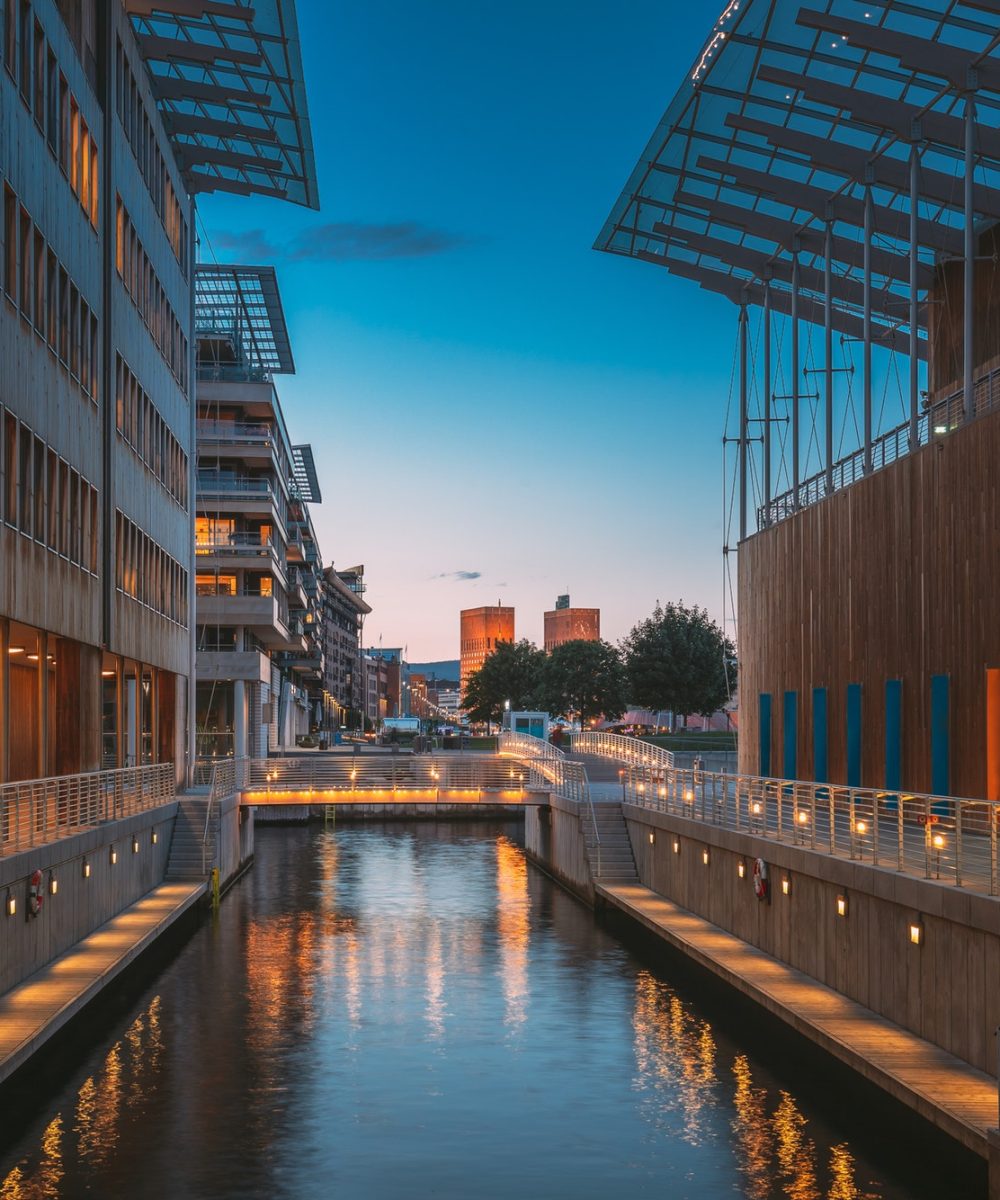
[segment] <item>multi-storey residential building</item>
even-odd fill
[[[515,634],[515,611],[513,607],[487,606],[460,611],[460,685],[463,696],[470,676],[481,668],[487,656],[495,650],[498,643],[502,641],[513,642]]]
[[[200,752],[260,756],[322,726],[324,676],[320,556],[308,507],[321,499],[310,447],[291,443],[272,376],[295,371],[274,272],[272,268],[199,265],[196,269],[198,448],[196,536],[197,650],[197,723]]]
[[[0,436],[0,781],[165,760],[185,771],[191,676],[191,302],[194,193],[205,190],[260,191],[315,204],[313,169],[291,0],[259,8],[178,4],[101,3],[87,0],[5,0],[0,25]]]
[[[322,593],[323,615],[322,633],[324,648],[324,708],[337,725],[348,723],[348,713],[365,711],[365,685],[361,660],[361,650],[364,618],[371,610],[364,600],[363,565],[338,572],[332,564],[324,570]]]
[[[596,641],[600,639],[600,610],[596,608],[583,608],[571,607],[569,594],[557,597],[554,610],[544,612],[544,650],[549,652],[556,646],[572,640]]]

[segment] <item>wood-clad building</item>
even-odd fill
[[[269,178],[255,174],[255,132],[241,154],[220,154],[217,136],[228,120],[235,135],[243,119],[227,85],[275,33],[263,27],[274,15],[284,23],[271,58],[283,79],[301,80],[292,0],[279,0],[266,15],[233,4],[221,20],[187,4],[102,3],[98,0],[4,0],[0,7],[0,655],[0,782],[108,768],[173,761],[179,780],[188,768],[191,725],[193,546],[192,310],[194,193],[205,190],[259,191],[316,204],[307,121],[281,133],[276,124],[293,116],[277,97],[257,129],[268,145]],[[220,114],[207,125],[197,104],[217,102]]]
[[[992,617],[1000,568],[1000,268],[1000,150],[995,2],[982,0],[958,12],[950,0],[922,0],[867,9],[843,0],[748,0],[725,7],[629,179],[597,240],[597,248],[648,262],[731,300],[736,307],[735,438],[727,432],[733,516],[725,543],[738,556],[739,768],[745,774],[899,791],[1000,798],[1000,628]]]

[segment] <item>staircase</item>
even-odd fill
[[[218,824],[214,818],[208,836],[208,843],[203,860],[203,846],[210,791],[206,790],[180,795],[178,812],[175,821],[165,877],[166,881],[181,881],[202,880],[215,860],[215,842]]]
[[[592,804],[593,822],[587,817],[582,823],[593,878],[595,882],[619,884],[639,882],[633,852],[620,802],[616,801],[597,801]]]

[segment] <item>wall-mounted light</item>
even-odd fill
[[[800,810],[797,815],[797,823],[801,826],[806,826],[809,822],[809,814],[804,810]]]
[[[109,856],[109,860],[111,865],[115,865],[117,862],[117,851],[116,847],[112,846],[110,850]]]
[[[158,842],[158,832],[154,829],[151,833],[151,844],[155,846]]]
[[[855,824],[855,831],[860,836],[864,836],[867,831],[867,823],[863,820],[858,820]]]
[[[6,896],[6,901],[5,906],[7,915],[12,918],[16,913],[16,899],[12,892],[8,889]]]
[[[787,876],[782,877],[781,887],[782,893],[787,896],[791,891],[791,879]]]
[[[744,879],[746,874],[746,865],[744,861],[740,860],[737,865],[737,873],[740,880]]]
[[[52,896],[56,895],[58,891],[58,880],[55,875],[51,872],[49,882],[49,894]]]
[[[655,833],[652,831],[650,831],[648,836],[649,840],[649,844],[651,845],[655,844]]]
[[[702,853],[702,860],[704,865],[709,865],[710,859],[710,854],[709,849],[705,848]]]
[[[674,838],[672,845],[673,851],[676,855],[680,853],[680,843],[679,839]]]
[[[848,899],[846,895],[842,894],[837,896],[836,905],[837,915],[841,917],[846,917],[848,914]]]
[[[911,944],[919,946],[923,945],[924,935],[924,928],[921,920],[919,918],[909,923],[909,940]]]
[[[139,853],[139,841],[137,836],[133,835],[132,844],[132,850],[134,854]]]
[[[694,799],[694,793],[692,789],[687,789],[684,793],[684,798],[685,802],[689,803],[693,803]]]
[[[91,866],[88,860],[84,859],[82,865],[82,877],[86,879],[90,877],[91,873]]]
[[[761,803],[758,801],[754,801],[751,806],[751,811],[754,816],[759,816],[761,813]]]

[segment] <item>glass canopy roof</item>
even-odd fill
[[[274,267],[197,264],[195,271],[195,328],[198,339],[224,339],[232,344],[233,351],[248,369],[268,373],[294,373],[295,369]]]
[[[272,196],[318,209],[316,175],[295,12],[293,0],[131,0],[124,0],[150,73],[159,108],[191,193],[221,191]]]
[[[799,255],[800,317],[823,323],[827,232],[832,266],[832,328],[858,338],[863,329],[865,194],[870,189],[873,338],[908,351],[911,143],[919,148],[918,286],[926,289],[936,263],[963,254],[966,93],[974,88],[974,211],[977,230],[1000,218],[1000,0],[811,0],[735,0],[725,9],[649,143],[596,242],[596,248],[653,262],[740,302],[760,303],[768,279],[773,309],[790,313],[793,254]],[[921,308],[917,353],[925,356],[926,321]]]

